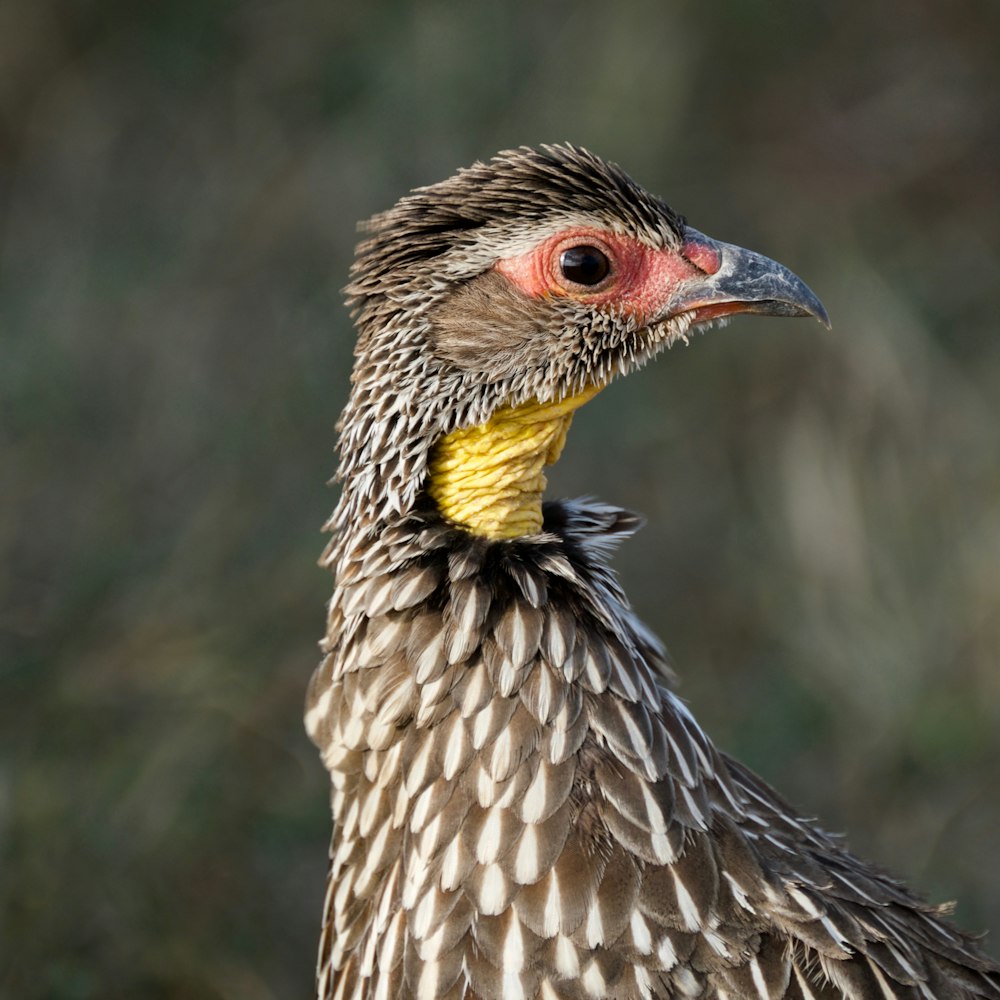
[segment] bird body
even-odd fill
[[[757,776],[715,748],[674,692],[662,645],[634,615],[607,560],[616,545],[641,526],[637,515],[594,501],[543,502],[544,466],[557,459],[575,408],[694,328],[734,312],[826,316],[816,297],[790,272],[761,256],[709,240],[612,166],[573,146],[513,150],[409,196],[370,225],[347,290],[360,328],[352,393],[340,425],[342,493],[324,560],[336,575],[321,663],[310,686],[305,723],[331,775],[334,832],[318,970],[320,1000],[411,997],[498,1000],[564,998],[1000,998],[999,968],[936,910],[805,821]]]

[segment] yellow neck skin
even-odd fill
[[[576,396],[545,404],[535,402],[499,410],[483,425],[454,431],[442,438],[435,447],[430,460],[429,494],[436,502],[443,516],[474,534],[494,540],[514,538],[539,533],[542,527],[541,497],[547,483],[542,467],[556,462],[562,450],[574,411],[595,396],[600,387],[589,387]]]

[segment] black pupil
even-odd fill
[[[568,280],[578,284],[590,286],[598,284],[606,277],[610,270],[610,263],[606,255],[600,250],[592,246],[584,245],[566,249],[560,256],[560,266],[564,277]]]

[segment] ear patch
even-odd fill
[[[435,354],[462,370],[502,378],[513,374],[519,369],[541,364],[551,348],[554,315],[551,302],[527,297],[502,274],[491,270],[460,286],[434,310],[430,337]]]

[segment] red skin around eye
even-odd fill
[[[568,297],[587,304],[598,305],[617,304],[642,323],[660,314],[680,282],[716,271],[719,265],[717,254],[712,260],[710,248],[699,245],[694,249],[701,259],[692,254],[695,264],[675,250],[656,250],[637,240],[602,230],[587,228],[575,228],[556,234],[526,253],[499,261],[495,268],[530,297]],[[593,290],[565,281],[559,267],[560,256],[567,248],[589,244],[603,251],[611,263],[611,274]]]

